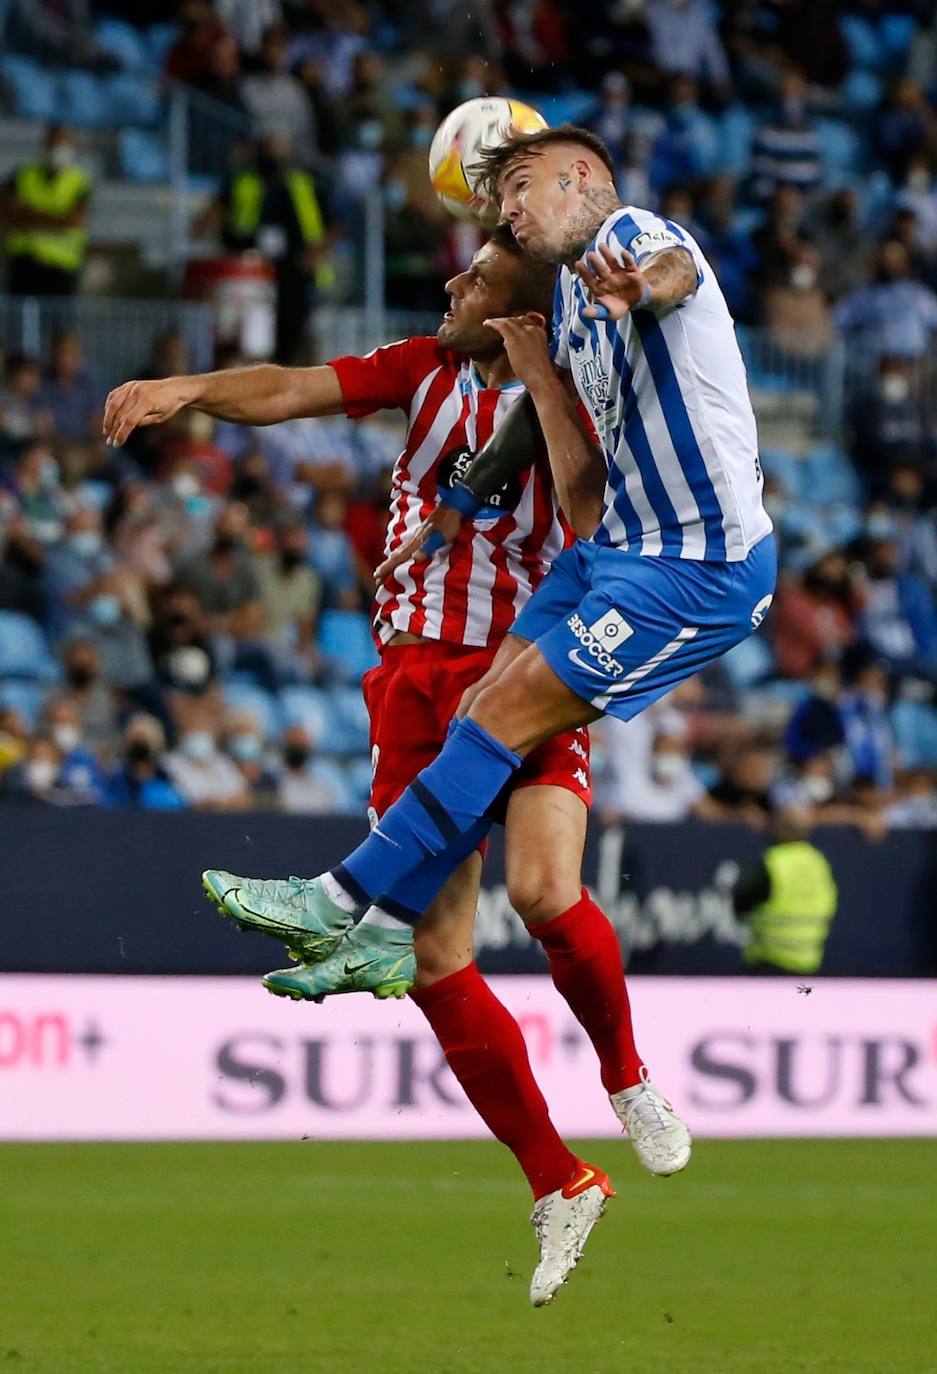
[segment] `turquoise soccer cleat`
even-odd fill
[[[263,977],[263,985],[272,994],[299,1000],[322,1001],[326,996],[356,992],[370,992],[378,999],[403,998],[413,984],[416,972],[412,932],[408,930],[390,930],[368,924],[359,924],[350,931],[337,950],[324,960],[313,964],[305,963],[294,969],[277,970]]]
[[[314,963],[327,958],[338,946],[352,924],[352,917],[328,897],[319,879],[303,879],[292,877],[286,880],[245,878],[222,870],[206,870],[202,876],[202,886],[222,915],[230,916],[240,928],[270,935],[282,941],[293,956],[308,963]]]

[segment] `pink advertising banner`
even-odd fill
[[[4,975],[0,977],[0,1140],[281,1138],[452,1138],[484,1135],[484,1128],[461,1093],[421,1015],[410,1002],[387,1004],[362,996],[335,999],[322,1006],[288,1003],[265,994],[255,979]],[[630,983],[638,1043],[655,1079],[700,1136],[811,1136],[937,1135],[937,982],[767,979],[633,978]],[[601,1090],[594,1055],[582,1030],[546,977],[493,978],[494,989],[522,1024],[534,1069],[560,1131],[570,1135],[614,1135],[618,1128]]]

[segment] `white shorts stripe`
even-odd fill
[[[651,658],[631,671],[624,679],[613,685],[602,695],[593,699],[592,704],[598,708],[604,708],[613,696],[623,695],[655,669],[677,652],[680,647],[694,638],[699,632],[699,626],[682,628],[676,637],[669,642]]]

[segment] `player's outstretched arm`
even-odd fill
[[[575,264],[575,270],[592,295],[593,303],[583,311],[587,317],[618,320],[634,309],[662,310],[673,307],[695,293],[699,284],[696,265],[688,249],[681,247],[664,249],[645,260],[645,265],[639,268],[633,256],[624,249],[618,258],[608,245],[602,244],[598,250],[591,251]]]
[[[115,446],[123,444],[136,428],[165,422],[185,407],[192,407],[220,419],[251,425],[267,425],[302,416],[320,416],[344,413],[344,401],[338,377],[332,367],[286,368],[264,364],[256,366],[148,381],[128,381],[111,392],[106,401],[103,426],[104,441]]]
[[[478,452],[463,478],[444,494],[436,508],[409,538],[375,570],[375,581],[382,584],[404,562],[431,556],[455,540],[464,518],[471,518],[489,496],[497,492],[512,475],[530,465],[544,448],[544,441],[534,405],[529,395],[525,394],[513,404],[491,436]]]
[[[542,317],[531,314],[486,321],[488,325],[501,333],[513,371],[526,385],[546,445],[557,495],[564,513],[578,535],[584,538],[592,537],[601,517],[607,473],[607,464],[584,426],[576,405],[576,394],[569,373],[564,373],[566,385],[551,361]],[[474,464],[464,480],[471,481]]]

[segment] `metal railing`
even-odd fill
[[[183,337],[191,371],[204,371],[212,366],[214,347],[214,329],[212,309],[201,303],[80,297],[70,298],[0,297],[0,341],[6,353],[21,352],[38,359],[47,359],[53,334],[62,329],[74,330],[81,342],[82,349],[102,386],[110,387],[137,374],[144,365],[159,333],[178,330]]]

